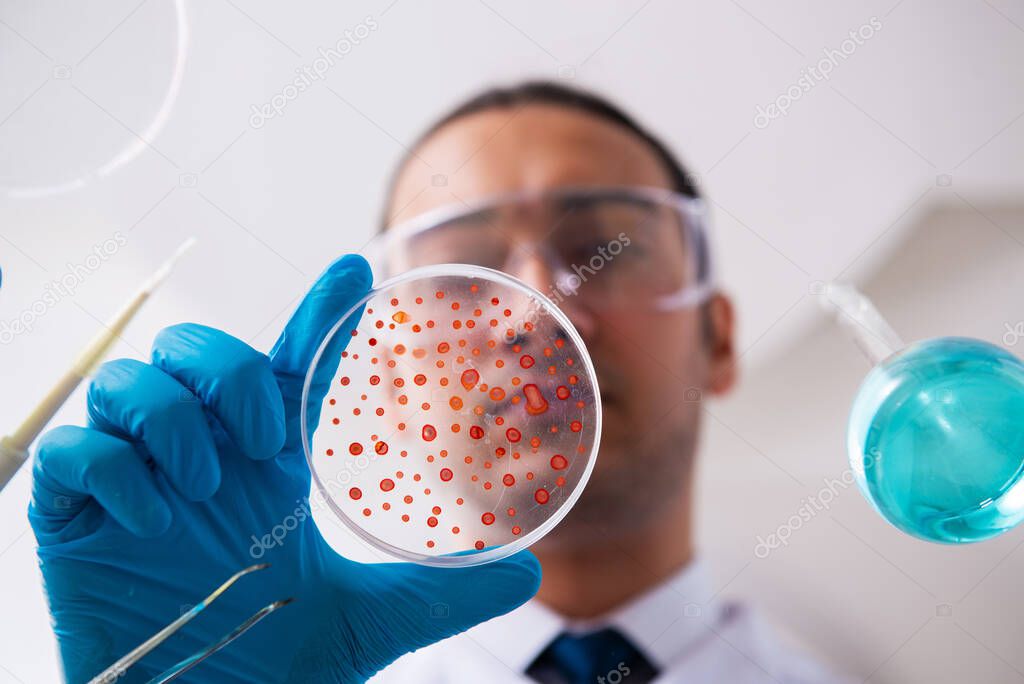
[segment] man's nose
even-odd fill
[[[595,312],[585,305],[576,291],[568,288],[564,282],[560,283],[563,267],[540,250],[528,250],[524,248],[516,251],[508,260],[502,270],[522,281],[551,299],[568,317],[588,345],[592,342],[597,332]]]
[[[517,278],[545,295],[549,295],[555,285],[555,268],[548,258],[535,247],[520,246],[516,249],[511,251],[503,267],[504,272]]]

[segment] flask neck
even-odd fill
[[[904,342],[877,309],[868,297],[848,283],[833,282],[826,285],[824,301],[827,308],[831,309],[840,325],[847,333],[872,364],[876,365],[904,347]]]

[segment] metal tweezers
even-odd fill
[[[127,670],[193,619],[244,575],[269,567],[268,563],[251,565],[239,571],[192,608],[90,680],[88,684],[110,684],[125,674]],[[246,632],[265,617],[279,608],[292,602],[293,597],[271,603],[258,611],[215,642],[201,649],[150,680],[147,684],[163,684],[177,678],[226,646]]]

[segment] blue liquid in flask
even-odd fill
[[[864,381],[855,400],[849,421],[848,448],[851,465],[863,492],[881,514],[896,527],[923,540],[944,543],[967,543],[991,538],[1024,521],[1024,362],[999,347],[976,339],[947,337],[914,343],[893,354],[874,367]]]

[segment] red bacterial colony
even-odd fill
[[[526,410],[531,415],[539,415],[548,411],[548,403],[536,384],[529,383],[523,386],[523,393],[526,398]]]
[[[464,389],[468,391],[474,388],[479,380],[479,372],[476,370],[471,368],[464,371],[461,376],[460,382]]]
[[[332,383],[323,410],[333,443],[317,446],[317,454],[335,464],[347,461],[355,473],[351,481],[364,486],[347,488],[352,514],[364,518],[368,530],[397,518],[419,536],[415,543],[436,553],[500,546],[529,531],[549,514],[537,515],[538,506],[555,511],[578,481],[572,454],[586,454],[594,431],[583,432],[592,389],[581,385],[571,341],[536,337],[544,325],[524,321],[524,311],[514,311],[515,303],[486,293],[490,286],[482,282],[469,287],[453,287],[375,300],[374,308],[366,308],[341,357],[345,373]],[[369,478],[359,484],[358,473],[368,468]]]

